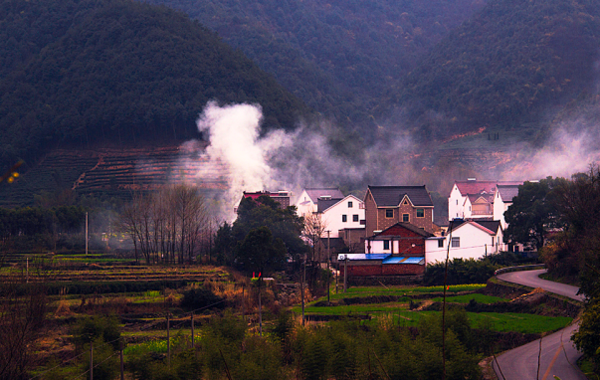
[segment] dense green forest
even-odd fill
[[[96,1],[91,0],[23,1],[7,0],[0,5],[0,164],[7,167],[19,157],[34,161],[43,150],[59,143],[73,143],[80,146],[101,141],[128,143],[144,140],[180,140],[196,135],[195,120],[208,101],[214,99],[222,103],[243,102],[260,103],[265,115],[264,128],[292,128],[299,114],[306,114],[308,109],[303,102],[277,84],[274,78],[260,70],[251,60],[222,42],[219,37],[182,13],[166,8],[124,0]]]
[[[544,112],[559,112],[563,105],[588,98],[594,92],[597,75],[596,63],[600,41],[600,9],[596,1],[584,0],[571,1],[557,0],[542,1],[496,0],[491,2],[480,12],[451,33],[390,93],[395,94],[392,103],[411,104],[411,119],[417,121],[416,126],[424,137],[446,135],[496,124],[502,125],[504,129],[517,128],[524,121],[540,121]]]
[[[427,2],[411,0],[381,0],[359,1],[336,0],[325,2],[310,0],[305,1],[273,0],[242,1],[238,0],[216,1],[212,0],[146,0],[152,3],[162,4],[182,10],[219,34],[226,42],[240,49],[266,71],[273,74],[278,81],[312,107],[347,124],[348,119],[355,124],[365,124],[368,129],[373,115],[377,118],[382,111],[379,101],[390,85],[414,67],[420,58],[453,29],[482,7],[486,1],[459,0],[432,0]]]

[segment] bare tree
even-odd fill
[[[312,242],[312,262],[318,261],[319,263],[322,259],[323,248],[321,243],[320,245],[320,238],[326,236],[327,223],[322,219],[322,214],[318,213],[314,213],[305,215],[304,220],[304,227],[303,234],[306,238]]]
[[[138,248],[148,263],[182,263],[186,261],[191,262],[200,248],[200,242],[208,224],[208,214],[204,200],[195,187],[184,185],[177,185],[164,188],[159,192],[145,197],[141,196],[134,197],[131,204],[125,207],[121,215],[119,224],[122,230],[131,236],[136,250],[136,258]]]
[[[0,308],[0,379],[29,379],[28,372],[32,366],[33,345],[40,336],[44,322],[47,305],[46,291],[43,282],[28,283],[23,275],[16,275],[4,280],[1,287]]]

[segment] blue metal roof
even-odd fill
[[[361,260],[383,260],[387,258],[391,254],[374,254],[354,253],[350,253],[346,254],[339,254],[338,257],[338,261],[342,261],[346,259],[346,256],[349,261]]]
[[[389,257],[385,259],[382,263],[383,264],[418,264],[423,265],[425,260],[424,261],[424,257],[401,257],[395,256],[393,257]]]

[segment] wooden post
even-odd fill
[[[194,347],[194,314],[192,311],[191,318],[191,342],[192,350]]]
[[[120,364],[121,380],[124,380],[124,366],[123,347],[123,338],[121,338],[120,343]]]
[[[347,264],[348,258],[346,253],[344,261],[344,293],[346,293],[347,289]]]
[[[170,326],[169,313],[167,313],[167,352],[168,366],[170,369]]]
[[[87,256],[88,252],[88,245],[89,247],[88,240],[88,212],[86,212],[85,225],[85,253]]]
[[[28,256],[26,259],[26,283],[29,283],[29,271],[28,260]]]
[[[93,380],[93,342],[90,342],[90,380]]]
[[[262,274],[260,274],[258,279],[259,285],[258,301],[259,305],[259,334],[262,338],[262,311],[261,294],[261,290]]]
[[[304,261],[304,266],[302,279],[301,284],[301,298],[302,318],[302,324],[304,327],[305,323],[305,306],[304,293],[304,289],[306,278],[306,265],[307,255],[305,252]]]

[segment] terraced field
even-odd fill
[[[203,153],[206,143],[135,147],[123,148],[108,147],[92,149],[57,149],[48,154],[43,160],[21,175],[18,181],[11,185],[0,186],[0,207],[10,207],[34,204],[34,195],[44,192],[53,193],[58,191],[71,190],[82,195],[95,195],[106,194],[110,196],[126,199],[130,198],[133,191],[153,191],[168,182],[193,182],[208,193],[221,191],[226,188],[226,180],[229,173],[227,167],[220,163],[210,162]]]

